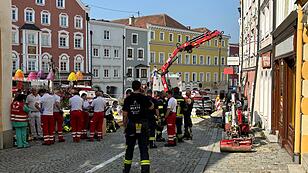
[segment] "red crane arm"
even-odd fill
[[[164,89],[164,91],[168,91],[169,90],[166,78],[166,76],[165,76],[168,72],[168,70],[176,59],[177,59],[177,54],[180,52],[187,51],[185,52],[192,53],[192,48],[197,48],[202,44],[216,37],[220,36],[221,39],[223,33],[224,32],[222,32],[215,30],[216,31],[208,32],[204,33],[182,44],[183,45],[177,44],[177,48],[173,51],[172,55],[168,58],[167,62],[161,67],[161,78]]]

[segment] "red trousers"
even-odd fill
[[[82,130],[82,134],[85,138],[87,135],[87,129],[89,122],[89,113],[85,111],[81,112],[83,113],[83,125]]]
[[[63,119],[64,119],[62,114],[59,112],[54,112],[53,116],[54,118],[54,123],[57,128],[58,139],[61,140],[63,140],[63,128],[62,130],[63,123]]]
[[[167,125],[168,142],[169,144],[173,144],[175,143],[174,139],[175,141],[176,133],[176,113],[171,112],[167,117],[166,119]]]
[[[97,133],[98,139],[101,139],[102,137],[102,128],[104,117],[104,112],[94,112],[93,118],[91,119],[90,124],[90,138],[93,139],[95,134],[95,130]]]
[[[54,143],[54,117],[51,115],[42,115],[41,117],[41,121],[43,133],[44,142],[45,144],[49,144]]]
[[[72,134],[74,143],[75,142],[79,142],[81,135],[81,133],[83,125],[83,116],[82,111],[71,111],[71,117],[70,122],[72,129]]]

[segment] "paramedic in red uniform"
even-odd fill
[[[167,91],[167,95],[168,101],[167,111],[165,116],[166,118],[167,128],[168,140],[167,144],[164,145],[168,147],[176,146],[176,113],[177,101],[173,96],[172,91]]]
[[[105,111],[106,103],[105,99],[103,97],[103,92],[101,91],[97,91],[96,94],[96,98],[93,100],[92,105],[94,112],[93,118],[91,119],[90,124],[90,140],[88,141],[94,141],[95,130],[97,133],[97,139],[99,142],[102,138],[102,135],[103,129],[102,129]]]
[[[58,90],[56,90],[54,95],[53,95],[55,103],[54,106],[54,114],[53,112],[55,126],[57,127],[56,130],[57,128],[58,140],[60,142],[65,142],[63,135],[63,129],[62,129],[64,117],[63,119],[63,112],[61,106],[61,97],[58,95],[60,95],[60,91]]]
[[[82,98],[84,102],[83,103],[83,112],[82,110],[83,116],[83,123],[82,132],[81,139],[87,139],[87,132],[89,121],[89,114],[90,104],[88,100],[87,99],[87,95],[88,94],[84,93],[81,95],[81,99]]]
[[[70,122],[72,129],[73,142],[80,142],[81,132],[83,125],[83,121],[82,123],[83,118],[82,109],[83,103],[83,99],[79,96],[79,92],[76,90],[71,91],[73,92],[74,96],[69,99],[70,110],[71,118]]]

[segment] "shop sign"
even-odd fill
[[[240,64],[239,57],[228,57],[227,60],[227,65],[230,66],[238,66]]]
[[[262,54],[262,67],[263,69],[270,68],[271,68],[271,54],[269,51],[268,53]]]

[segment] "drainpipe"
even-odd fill
[[[303,13],[301,4],[301,0],[297,1],[297,3],[298,8],[297,10],[298,14],[297,25],[297,40],[296,61],[296,96],[295,117],[295,133],[294,148],[294,152],[293,161],[297,163],[300,163],[301,145],[301,106],[300,108],[301,100],[301,95],[302,87],[301,89],[302,81],[302,76],[301,78],[302,72],[302,68],[303,48],[303,22],[302,24],[303,17]]]
[[[244,0],[241,0],[242,3],[241,8],[241,26],[242,30],[241,35],[241,55],[242,53],[241,59],[239,78],[239,93],[240,93],[239,95],[241,99],[242,89],[243,91],[242,85],[243,69],[244,52],[244,44],[243,46],[244,42]]]

